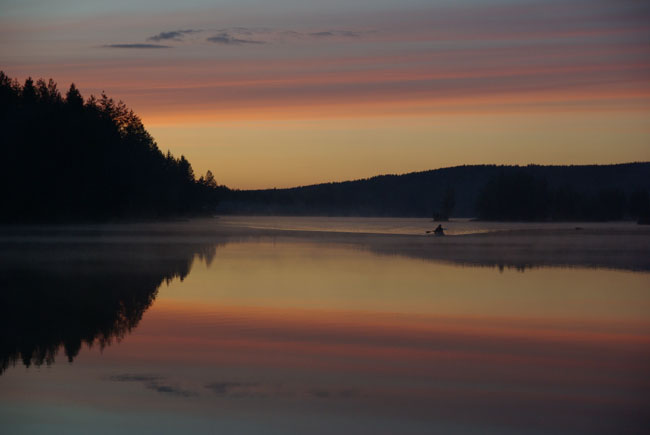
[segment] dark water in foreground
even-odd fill
[[[191,222],[167,228],[69,229],[1,237],[0,433],[265,433],[455,433],[466,434],[507,433],[646,433],[650,417],[650,273],[641,260],[633,267],[621,267],[620,259],[648,254],[644,240],[626,251],[614,241],[578,239],[531,253],[542,240],[450,238],[440,245],[419,245],[414,251],[412,238],[356,238],[221,231],[192,232]],[[525,263],[508,262],[514,257],[526,257]],[[541,258],[556,251],[555,260]]]

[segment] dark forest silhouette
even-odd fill
[[[244,191],[230,190],[219,207],[221,213],[288,215],[428,217],[443,221],[450,217],[476,217],[487,220],[552,221],[582,220],[595,221],[627,219],[645,220],[650,212],[648,193],[650,189],[650,162],[610,165],[552,166],[529,165],[524,167],[487,165],[462,166],[398,175],[384,175],[366,179],[336,183],[328,183],[294,188]]]
[[[621,220],[627,217],[637,219],[641,222],[650,213],[650,202],[647,191],[639,188],[627,194],[622,188],[603,188],[590,192],[580,192],[570,185],[551,187],[546,180],[520,170],[500,171],[489,180],[480,192],[477,203],[477,217],[486,220],[532,221],[610,221]]]
[[[35,82],[29,77],[22,86],[0,71],[0,124],[3,167],[0,173],[0,193],[4,199],[0,222],[95,220],[118,218],[175,216],[212,212],[225,188],[218,186],[211,172],[196,180],[191,165],[184,156],[177,158],[169,153],[163,154],[138,117],[121,102],[116,102],[103,93],[99,98],[92,96],[85,100],[74,85],[62,96],[53,80],[45,81],[41,79]]]
[[[432,217],[443,222],[450,217],[476,217],[487,220],[555,221],[570,220],[598,221],[636,219],[641,223],[650,223],[650,163],[571,166],[505,166],[485,165],[463,166],[399,175],[386,175],[360,180],[283,189],[240,191],[218,185],[210,171],[197,180],[188,159],[162,153],[137,116],[121,102],[116,102],[103,93],[99,98],[92,96],[85,101],[73,83],[63,97],[53,81],[27,79],[23,86],[0,71],[0,127],[2,134],[3,169],[0,173],[0,194],[4,200],[0,222],[50,222],[91,221],[130,218],[155,218],[219,213],[281,215]]]

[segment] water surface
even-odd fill
[[[647,234],[626,228],[613,240],[561,233],[533,238],[451,237],[439,245],[436,239],[381,236],[352,237],[321,234],[250,231],[218,220],[154,225],[62,227],[5,232],[0,238],[2,288],[0,418],[3,433],[279,433],[644,433],[649,418],[650,369],[650,274],[642,258],[632,266],[603,254],[603,250],[631,259],[648,253]]]

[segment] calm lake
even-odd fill
[[[90,433],[351,434],[550,434],[647,433],[650,414],[650,229],[630,223],[600,224],[484,224],[467,221],[445,223],[449,236],[438,238],[423,235],[436,225],[425,219],[283,218],[225,218],[154,224],[16,227],[0,231],[0,433],[86,434]]]

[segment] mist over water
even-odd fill
[[[601,235],[607,235],[613,232],[619,233],[646,234],[650,231],[630,221],[598,222],[515,222],[481,221],[468,218],[454,218],[446,222],[433,222],[431,218],[339,217],[314,216],[222,216],[219,220],[220,226],[236,228],[245,227],[253,229],[296,231],[372,234],[409,235],[425,235],[439,224],[443,226],[447,235],[471,235],[491,233],[538,231],[578,231],[597,232]],[[575,233],[580,235],[585,233]]]
[[[328,433],[642,433],[648,418],[650,347],[650,233],[633,224],[489,225],[463,221],[447,223],[449,237],[437,238],[423,235],[434,223],[418,219],[225,218],[170,223],[11,228],[0,233],[1,329],[0,420],[9,433],[113,433],[126,424],[142,433]]]

